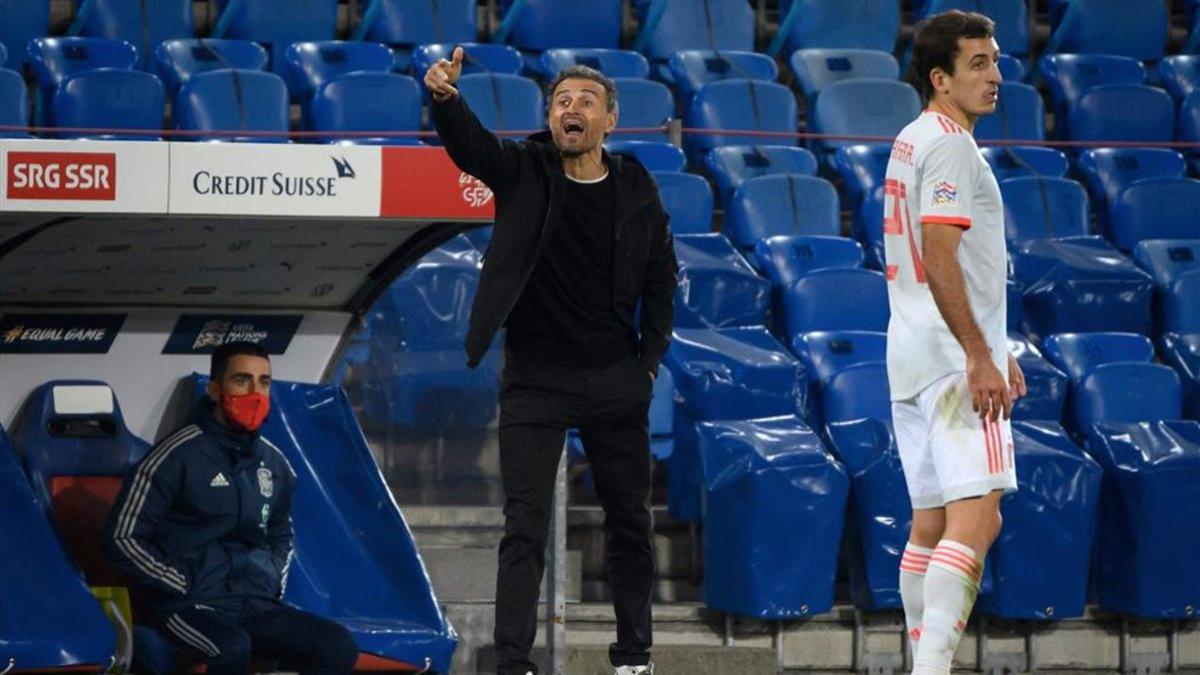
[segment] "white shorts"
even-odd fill
[[[973,409],[965,372],[956,372],[936,380],[912,399],[892,402],[893,423],[899,452],[913,509],[939,508],[952,501],[984,495],[994,490],[1015,491],[1017,487],[1011,426],[1009,420],[983,421]]]

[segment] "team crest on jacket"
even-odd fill
[[[270,498],[273,494],[273,488],[272,473],[270,469],[265,467],[259,467],[257,471],[258,487],[263,497]]]

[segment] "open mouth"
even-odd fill
[[[580,136],[585,130],[585,125],[581,122],[574,120],[563,121],[563,132],[568,136]]]

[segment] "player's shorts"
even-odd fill
[[[891,403],[897,444],[913,509],[941,508],[948,502],[984,495],[994,490],[1013,491],[1017,490],[1011,426],[1009,420],[983,421],[973,409],[965,372],[956,372],[936,380],[913,398]]]

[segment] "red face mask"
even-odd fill
[[[270,408],[269,398],[265,395],[260,393],[251,393],[239,395],[222,394],[220,400],[221,409],[226,420],[235,427],[251,432],[257,431],[265,420]]]

